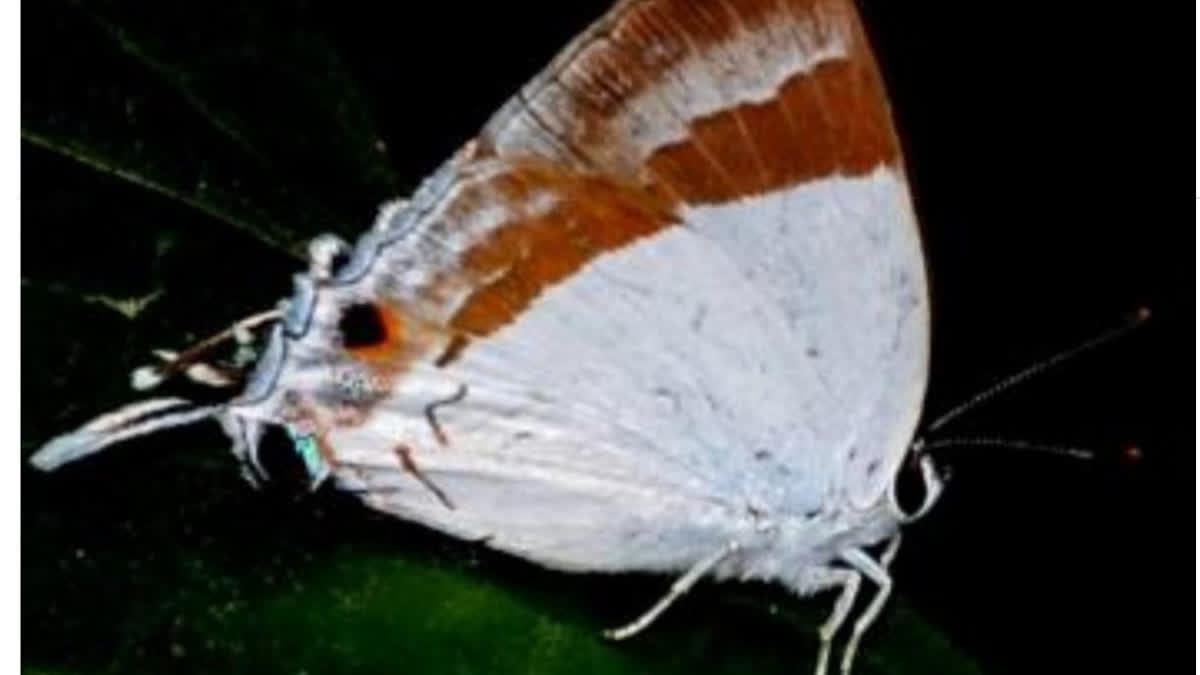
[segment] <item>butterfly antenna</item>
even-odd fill
[[[1045,444],[1016,439],[1012,439],[989,437],[950,437],[927,442],[923,444],[922,449],[927,452],[944,448],[955,447],[959,448],[966,447],[999,448],[1033,452],[1083,460],[1095,460],[1096,453],[1090,449],[1054,444]]]
[[[1119,325],[1081,343],[1053,355],[1001,380],[973,396],[961,404],[947,411],[925,427],[925,434],[935,432],[949,423],[1018,385],[1043,373],[1065,361],[1072,359],[1124,336],[1144,323],[1150,316],[1150,310],[1144,307],[1140,308]]]

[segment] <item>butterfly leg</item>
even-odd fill
[[[830,615],[818,630],[820,642],[815,675],[825,675],[831,650],[832,639],[847,617],[852,608],[861,583],[862,576],[857,570],[831,568],[826,571],[829,576],[828,581],[830,586],[841,586],[841,593],[835,603]]]
[[[425,406],[424,412],[428,423],[440,445],[444,446],[448,445],[448,438],[437,419],[436,414],[436,409],[442,406],[460,402],[467,395],[467,386],[461,383],[456,393],[446,398],[432,402]]]
[[[454,510],[455,506],[446,494],[422,472],[413,459],[411,449],[405,445],[399,445],[394,452],[404,470],[409,473],[434,494],[434,495],[447,509]]]
[[[604,630],[605,637],[614,640],[623,640],[637,634],[647,627],[677,599],[690,590],[700,579],[717,565],[739,550],[740,546],[737,541],[732,541],[700,561],[674,582],[668,592],[649,609],[632,622],[617,628]]]
[[[843,653],[841,668],[843,675],[849,673],[860,641],[864,633],[874,622],[882,610],[890,594],[893,584],[888,568],[898,551],[901,540],[900,533],[896,533],[889,541],[878,562],[872,559],[860,549],[853,549],[842,554],[842,558],[878,585],[878,590],[868,606],[855,622],[850,638]]]

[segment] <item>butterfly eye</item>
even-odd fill
[[[339,322],[339,329],[341,333],[344,347],[351,350],[377,347],[387,342],[389,337],[387,327],[381,312],[376,305],[369,303],[359,303],[347,307],[343,312]]]

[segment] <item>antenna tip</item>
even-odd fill
[[[1138,308],[1135,312],[1134,317],[1136,321],[1143,322],[1147,320],[1151,317],[1151,312],[1150,308],[1146,306],[1143,306]]]
[[[1122,451],[1122,459],[1129,464],[1135,464],[1141,461],[1144,455],[1142,449],[1136,445],[1127,445]]]

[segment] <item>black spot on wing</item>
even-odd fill
[[[376,346],[385,342],[388,338],[387,330],[382,316],[378,308],[370,303],[362,303],[348,306],[343,312],[339,322],[339,330],[342,336],[344,348],[353,349]]]

